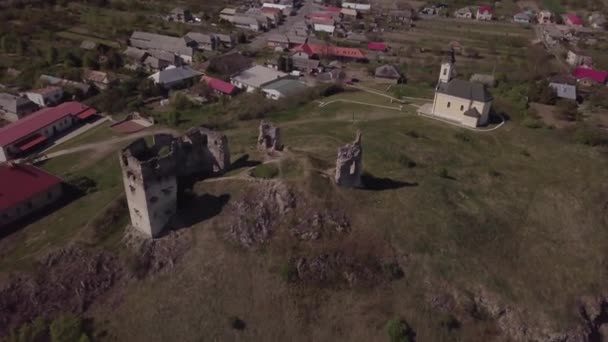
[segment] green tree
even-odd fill
[[[138,85],[137,89],[138,91],[144,98],[160,96],[162,92],[161,88],[156,84],[155,85],[154,81],[148,78],[144,78]]]
[[[168,116],[167,121],[170,126],[177,126],[180,122],[181,114],[177,111],[171,111]]]
[[[47,340],[48,332],[48,327],[47,323],[44,319],[39,317],[32,322],[24,324],[17,330],[11,333],[8,339],[9,342],[42,342]]]
[[[413,332],[410,326],[403,320],[399,318],[395,318],[388,321],[386,328],[391,342],[409,342],[413,341]]]
[[[85,335],[83,328],[83,324],[82,320],[78,317],[72,314],[67,314],[60,316],[53,321],[50,326],[50,334],[52,342],[79,342],[84,334]]]
[[[49,65],[53,65],[57,63],[58,56],[58,52],[56,48],[54,47],[50,47],[47,51],[46,56],[46,60]]]
[[[95,70],[99,69],[99,62],[98,64],[99,57],[97,53],[93,51],[88,51],[84,56],[82,63],[85,68],[91,69],[95,69]]]

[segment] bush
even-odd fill
[[[88,338],[85,333],[83,328],[83,324],[82,320],[78,317],[72,314],[65,314],[60,316],[53,321],[50,326],[50,334],[52,342],[79,342],[83,337],[86,341]]]
[[[48,326],[46,321],[42,318],[38,318],[30,323],[23,324],[19,329],[12,332],[9,336],[7,342],[42,342],[48,340]]]
[[[409,342],[413,341],[413,332],[410,326],[403,320],[399,318],[395,318],[388,321],[386,328],[391,342]]]
[[[279,170],[275,165],[265,164],[261,164],[254,169],[252,173],[252,176],[256,178],[267,179],[271,179],[277,177],[279,174]]]
[[[537,119],[529,117],[527,117],[522,121],[522,125],[525,127],[533,129],[543,128],[543,125],[541,121]]]
[[[601,146],[608,145],[608,135],[597,128],[593,127],[585,126],[581,126],[576,130],[575,135],[575,141],[580,144],[583,144],[589,146]]]
[[[85,194],[89,194],[97,191],[97,183],[89,177],[85,176],[76,176],[68,178],[67,183],[72,186],[79,191]]]
[[[292,262],[286,262],[286,263],[282,265],[280,271],[280,275],[283,280],[284,281],[290,283],[296,281],[298,278],[298,274],[297,269],[294,263]]]
[[[439,172],[439,176],[442,178],[449,179],[451,178],[447,169],[445,168],[441,168]]]

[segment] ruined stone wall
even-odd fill
[[[282,150],[283,147],[281,139],[280,128],[270,123],[263,121],[262,120],[259,126],[258,145],[258,149],[262,151],[269,151],[269,152]]]
[[[177,208],[178,178],[188,176],[200,174],[215,174],[225,172],[230,165],[230,157],[227,137],[223,134],[200,127],[191,129],[184,136],[177,138],[167,134],[155,134],[152,146],[148,146],[144,139],[138,139],[120,152],[120,160],[125,191],[130,213],[131,222],[134,227],[150,237],[158,236],[176,212]]]
[[[177,196],[176,157],[173,144],[169,145],[155,145],[148,147],[144,139],[139,139],[128,146],[120,152],[120,160],[125,190],[132,226],[151,238],[158,236],[177,210]]]
[[[362,187],[362,182],[361,178],[363,169],[362,158],[361,132],[357,132],[356,138],[354,142],[346,145],[338,149],[335,174],[335,181],[337,185],[347,187]]]

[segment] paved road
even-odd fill
[[[261,34],[255,37],[248,45],[251,50],[259,50],[263,48],[267,45],[267,39],[271,36],[275,34],[285,34],[290,31],[294,24],[304,21],[306,16],[317,9],[317,6],[313,4],[312,0],[303,0],[303,5],[297,12],[296,16],[287,16],[284,21],[282,25]]]

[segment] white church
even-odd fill
[[[492,96],[482,84],[453,78],[455,74],[454,65],[455,60],[453,54],[449,62],[442,63],[438,83],[435,92],[434,100],[432,104],[426,104],[420,108],[418,112],[423,115],[432,116],[458,123],[464,126],[473,127],[479,127],[487,124],[492,103]]]

